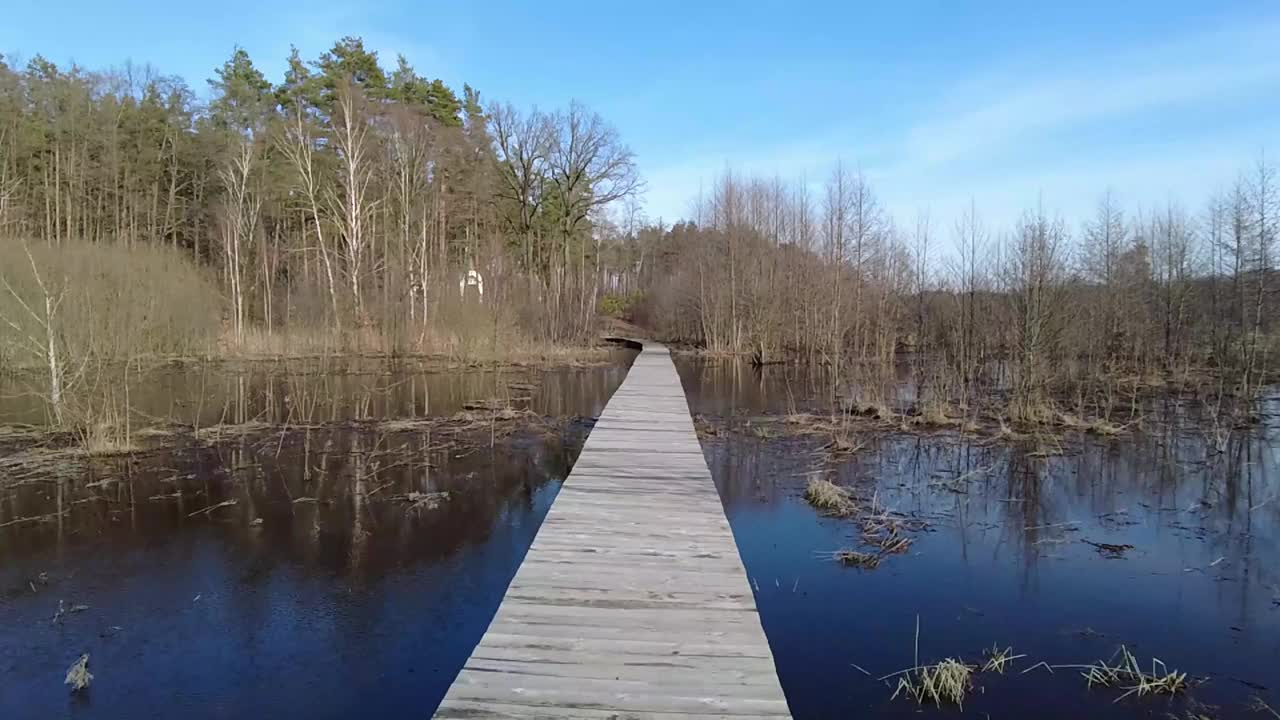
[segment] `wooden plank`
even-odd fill
[[[595,718],[790,717],[751,590],[718,495],[702,455],[681,385],[666,348],[647,343],[594,427],[485,634],[458,675],[436,713],[437,718]]]
[[[653,712],[634,713],[610,709],[606,710],[542,706],[504,702],[457,700],[447,708],[440,708],[435,717],[454,719],[490,718],[497,720],[560,720],[566,718],[572,720],[638,720],[642,719],[669,720],[690,720],[694,718],[707,717],[707,713]],[[751,715],[759,719],[790,718],[789,713]],[[726,717],[722,715],[711,715],[711,717]]]

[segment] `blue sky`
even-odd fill
[[[1090,212],[1103,188],[1112,187],[1130,208],[1153,207],[1173,198],[1197,210],[1206,196],[1252,164],[1265,147],[1280,152],[1280,3],[1151,1],[1054,3],[866,2],[419,3],[288,3],[256,2],[182,3],[130,0],[115,3],[9,0],[0,29],[0,51],[106,68],[130,60],[185,77],[197,90],[238,44],[274,79],[279,79],[291,43],[313,58],[344,34],[361,35],[389,66],[402,51],[423,75],[476,86],[485,97],[551,109],[578,98],[610,119],[635,152],[648,183],[647,212],[669,220],[688,213],[691,198],[723,168],[821,182],[837,157],[863,170],[900,225],[911,226],[919,210],[928,210],[935,226],[948,227],[972,198],[989,225],[999,228],[1039,201],[1074,224]]]

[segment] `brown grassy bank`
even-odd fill
[[[251,326],[234,335],[226,320],[226,302],[215,274],[194,262],[186,253],[162,246],[67,242],[54,246],[0,240],[0,373],[20,377],[10,385],[44,401],[49,427],[75,435],[83,449],[96,455],[134,450],[130,386],[159,366],[194,364],[232,370],[261,363],[311,363],[317,372],[343,373],[364,362],[389,363],[423,372],[476,368],[529,368],[576,367],[617,362],[613,347],[588,334],[553,340],[527,321],[528,310],[515,305],[442,293],[430,318],[410,324],[396,314],[394,305],[369,304],[362,322],[339,330],[313,323],[305,313],[291,314],[292,296],[284,292],[285,311],[269,326]]]

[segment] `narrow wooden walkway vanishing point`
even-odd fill
[[[678,375],[665,346],[647,344],[594,427],[488,629],[446,695],[436,718],[593,718],[790,717],[747,578],[717,492],[701,452]]]

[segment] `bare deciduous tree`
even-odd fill
[[[258,157],[257,144],[251,136],[238,136],[229,158],[224,163],[219,173],[225,195],[220,221],[220,233],[222,240],[226,275],[230,292],[233,338],[238,345],[243,342],[246,319],[244,278],[247,259],[252,256],[250,248],[258,233],[262,204],[261,192],[255,187]]]
[[[497,104],[490,109],[490,121],[501,169],[500,194],[517,207],[515,231],[521,238],[524,264],[527,269],[535,268],[533,229],[534,221],[544,199],[544,185],[546,181],[548,157],[551,147],[553,129],[549,117],[535,109],[523,114],[510,104]]]
[[[324,270],[334,323],[340,330],[341,320],[338,305],[336,280],[329,247],[327,243],[321,212],[321,198],[325,195],[316,165],[316,141],[308,120],[301,105],[297,103],[278,141],[279,149],[292,165],[296,186],[301,193],[305,206],[304,212],[308,215],[315,234],[316,244]]]
[[[337,89],[334,116],[334,144],[339,163],[337,189],[329,193],[329,202],[339,225],[348,282],[358,324],[367,321],[361,283],[365,259],[370,245],[369,216],[378,200],[371,196],[374,177],[373,152],[364,93],[355,83],[344,80]]]

